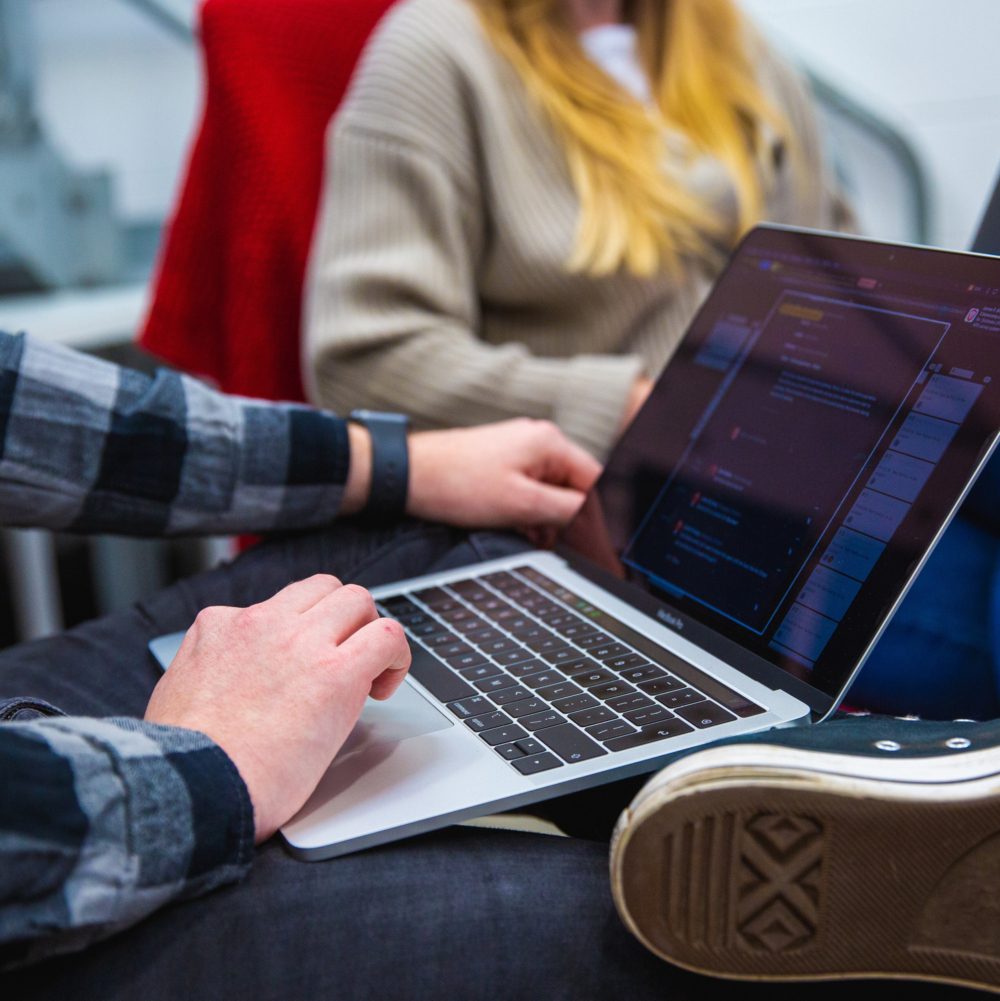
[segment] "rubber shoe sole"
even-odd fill
[[[611,847],[612,890],[619,913],[632,932],[659,957],[696,972],[737,979],[794,980],[885,977],[925,979],[1000,992],[1000,752],[973,752],[955,757],[887,761],[750,744],[698,752],[665,769],[642,790],[619,821]]]

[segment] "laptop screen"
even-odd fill
[[[694,321],[646,405],[616,447],[595,490],[563,538],[605,587],[629,581],[629,599],[729,662],[805,698],[806,687],[834,697],[841,691],[961,495],[1000,424],[1000,261],[968,255],[761,226],[745,239]]]

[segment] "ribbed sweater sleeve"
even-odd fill
[[[483,237],[483,219],[471,190],[456,181],[451,167],[408,143],[347,126],[337,132],[334,169],[339,177],[330,187],[324,214],[329,216],[318,254],[320,268],[314,287],[310,344],[314,398],[347,410],[361,405],[405,410],[421,428],[474,424],[521,415],[555,420],[570,435],[599,452],[607,445],[606,428],[618,426],[630,386],[641,370],[638,358],[611,356],[537,357],[522,343],[489,344],[476,336],[478,317],[476,266]]]

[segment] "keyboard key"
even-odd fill
[[[703,701],[706,698],[701,693],[689,688],[684,688],[677,691],[657,697],[657,701],[670,708],[675,708],[681,706]]]
[[[573,695],[579,695],[583,690],[578,686],[569,681],[562,681],[559,683],[550,685],[546,687],[537,689],[536,695],[552,703],[554,700],[567,698]]]
[[[484,664],[478,666],[460,669],[458,673],[467,680],[472,682],[503,674],[503,669],[496,665],[490,664]]]
[[[474,683],[477,690],[489,694],[512,688],[518,685],[517,680],[503,673],[496,675],[496,676],[481,680]]]
[[[453,610],[440,613],[440,618],[446,622],[455,624],[471,620],[482,626],[487,624],[470,610],[463,606],[459,606]]]
[[[626,655],[631,651],[622,644],[617,642],[613,643],[603,643],[599,645],[591,646],[587,648],[589,654],[599,660],[604,660],[618,656]]]
[[[512,622],[518,622],[523,625],[526,621],[521,613],[509,606],[507,608],[498,610],[489,614],[489,619],[493,622],[501,626],[509,631],[509,624]]]
[[[485,627],[465,634],[467,640],[473,643],[477,646],[485,648],[488,643],[504,640],[505,638],[501,632],[491,627]]]
[[[477,733],[505,726],[510,723],[510,718],[497,711],[492,713],[475,717],[465,720],[466,725]]]
[[[563,611],[559,611],[545,617],[546,625],[563,635],[563,628],[568,628],[575,627],[582,624],[582,620],[574,614]]]
[[[419,638],[436,634],[440,632],[441,627],[438,622],[431,620],[427,620],[418,624],[404,624],[407,631],[413,635]]]
[[[527,737],[527,732],[520,727],[514,724],[509,724],[486,730],[480,733],[481,738],[487,743],[491,745],[496,745],[515,741],[521,738]]]
[[[522,617],[522,624],[517,625],[517,620],[511,620],[507,629],[523,642],[548,640],[554,638],[553,634],[533,619]]]
[[[568,625],[559,630],[561,636],[577,644],[580,640],[599,634],[590,623],[580,622],[579,623]]]
[[[412,659],[410,674],[441,702],[450,703],[476,694],[475,689],[427,650],[415,644],[411,647]]]
[[[507,672],[516,677],[524,677],[528,675],[536,673],[547,668],[545,664],[539,660],[535,659],[531,659],[507,666]]]
[[[594,635],[583,638],[577,640],[577,645],[585,649],[589,650],[595,646],[613,642],[613,637],[605,633],[599,632]]]
[[[499,653],[490,653],[491,659],[504,666],[518,663],[522,663],[532,658],[530,653],[522,648],[519,647]]]
[[[545,752],[545,747],[534,737],[527,736],[517,740],[516,745],[525,755],[533,755]]]
[[[447,660],[452,657],[456,657],[475,653],[467,643],[456,641],[448,644],[440,645],[434,647],[434,651],[435,655]]]
[[[605,742],[615,738],[635,733],[635,728],[622,720],[615,720],[609,722],[593,726],[588,729],[588,733],[592,735],[595,739]]]
[[[512,717],[518,718],[542,711],[548,709],[548,705],[539,699],[533,698],[525,698],[507,705],[506,710]],[[524,691],[526,696],[531,694],[522,688],[520,691]]]
[[[477,607],[487,618],[495,622],[504,620],[518,614],[516,610],[507,602],[499,598],[495,598],[492,602],[479,605]]]
[[[545,635],[519,637],[528,647],[548,660],[552,654],[569,649],[566,643],[562,638],[549,633]],[[573,656],[579,656],[574,650]]]
[[[579,659],[562,663],[558,668],[565,674],[571,676],[577,673],[601,669],[601,664],[586,657],[579,657]]]
[[[618,680],[616,676],[611,672],[599,668],[589,671],[576,673],[572,675],[572,680],[577,684],[588,689],[595,686]],[[624,690],[615,694],[627,694]]]
[[[487,659],[481,654],[477,652],[470,652],[470,653],[448,658],[446,662],[450,667],[456,670],[483,665],[487,663]]]
[[[638,688],[648,695],[655,697],[671,692],[675,691],[684,687],[683,682],[669,675],[664,678],[660,678],[638,684]]]
[[[629,694],[633,694],[636,690],[630,685],[620,680],[616,680],[609,683],[591,687],[589,692],[603,701]]]
[[[452,713],[461,719],[471,718],[494,710],[494,705],[482,695],[476,696],[452,702],[446,706]]]
[[[641,728],[648,725],[657,724],[667,719],[673,718],[673,713],[661,706],[657,706],[652,708],[645,708],[632,711],[625,714],[625,718],[629,720],[635,726]]]
[[[421,637],[421,641],[424,645],[432,648],[437,652],[439,647],[451,643],[458,642],[459,639],[457,635],[449,631],[442,631],[435,634]]]
[[[453,582],[447,585],[448,589],[473,604],[478,600],[484,600],[492,596],[492,593],[476,580],[471,579]]]
[[[626,736],[614,738],[605,742],[608,749],[614,751],[625,750],[645,745],[691,732],[693,728],[680,719],[674,718]]]
[[[545,686],[552,686],[565,679],[560,672],[551,669],[531,675],[525,676],[521,679],[523,684],[533,689],[538,689]]]
[[[508,743],[495,746],[494,750],[507,760],[523,757],[526,753],[520,749],[516,743]]]
[[[550,710],[545,712],[537,713],[533,715],[519,717],[519,723],[529,731],[533,732],[546,728],[564,723],[565,721],[563,717],[555,711]]]
[[[569,717],[571,721],[581,727],[588,727],[596,724],[608,722],[618,718],[613,712],[602,706],[597,707],[573,713]]]
[[[529,635],[538,635],[541,629],[535,621],[522,614],[516,614],[515,616],[504,621],[504,627],[507,631],[515,635],[520,639],[524,639]]]
[[[401,615],[406,615],[421,611],[417,605],[406,596],[400,595],[382,599],[378,599],[378,604],[388,612],[390,616],[395,618]]]
[[[498,612],[502,611],[511,607],[503,599],[496,596],[492,596],[489,598],[475,603],[476,609],[486,617],[491,619]]]
[[[602,658],[603,662],[614,670],[619,671],[634,667],[645,666],[649,663],[647,659],[637,654],[633,653],[604,659]]]
[[[682,706],[677,709],[677,714],[698,728],[704,728],[731,721],[736,718],[734,714],[710,701],[706,701],[690,706]]]
[[[562,724],[540,730],[538,739],[552,750],[568,764],[597,757],[607,753],[602,747],[574,726],[567,724]]]
[[[561,699],[553,702],[553,706],[561,712],[568,714],[582,710],[599,706],[599,702],[588,694],[581,694]]]
[[[454,601],[441,587],[430,587],[419,591],[413,592],[413,596],[424,604],[430,606],[436,606]]]
[[[641,682],[667,677],[667,672],[661,667],[650,664],[643,666],[630,668],[620,672],[622,676],[634,684]]]
[[[467,619],[458,622],[450,623],[451,626],[455,631],[463,636],[467,636],[484,628],[484,620],[474,616],[472,616]]]
[[[514,687],[508,687],[502,690],[495,690],[490,693],[490,698],[495,704],[504,706],[531,698],[531,692],[524,688],[518,685],[514,681]]]
[[[619,713],[625,713],[631,710],[656,706],[654,702],[640,692],[634,692],[631,694],[621,696],[607,700],[607,705]]]
[[[514,649],[522,649],[511,639],[503,636],[494,630],[490,631],[496,634],[481,641],[474,641],[483,651],[492,656]]]
[[[563,764],[556,756],[549,752],[533,756],[528,756],[516,759],[511,762],[518,771],[525,775],[533,774],[561,766]]]
[[[580,659],[581,655],[579,650],[565,646],[563,649],[546,652],[542,654],[543,659],[549,663],[557,666],[570,663]]]

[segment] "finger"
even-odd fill
[[[403,629],[397,621],[382,618],[365,625],[339,646],[346,663],[351,664],[351,670],[359,673],[369,689],[372,697],[379,699],[386,699],[398,688],[410,666],[412,657]]]
[[[531,502],[524,521],[526,527],[545,526],[560,527],[568,523],[580,508],[585,498],[585,494],[576,489],[529,480],[531,489]]]
[[[544,478],[547,482],[570,487],[585,492],[593,486],[602,471],[601,465],[591,454],[575,443],[562,436],[559,446],[552,449],[547,457]]]
[[[309,610],[309,618],[312,624],[317,625],[339,645],[363,627],[378,618],[378,612],[371,594],[364,588],[355,584],[347,584],[328,594]]]
[[[340,580],[332,575],[316,574],[306,579],[289,584],[265,602],[286,613],[304,613],[343,586]]]

